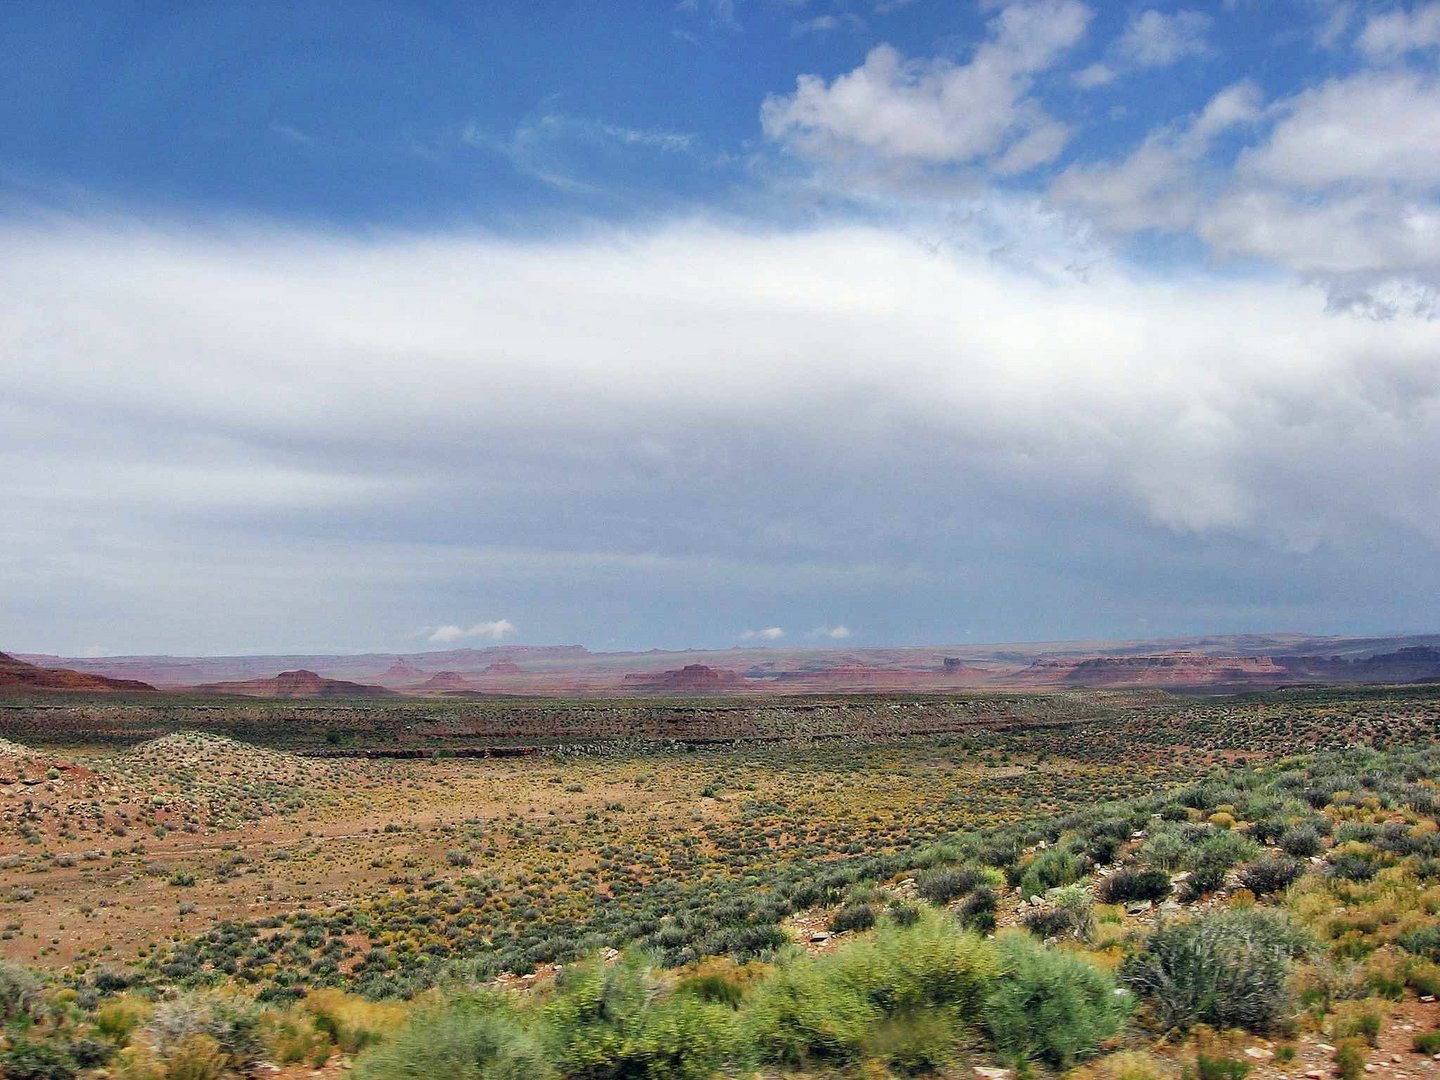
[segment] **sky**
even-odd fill
[[[1440,629],[1440,2],[984,0],[673,0],[166,4],[53,0],[0,7],[0,649],[68,655],[400,651],[506,643],[574,643],[597,649],[965,643],[1235,632],[1391,633]]]

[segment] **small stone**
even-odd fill
[[[1420,1001],[1426,1003],[1432,1003],[1436,1001],[1435,995],[1427,995],[1429,994],[1420,996]]]
[[[1364,1067],[1365,1072],[1372,1073],[1376,1071],[1377,1067],[1374,1063],[1367,1063]]]
[[[1247,1056],[1257,1060],[1268,1060],[1274,1057],[1273,1051],[1262,1047],[1249,1047],[1244,1051]]]
[[[1325,1080],[1327,1075],[1325,1071],[1320,1069],[1309,1069],[1303,1075],[1309,1080]]]
[[[1011,1069],[976,1066],[973,1071],[982,1080],[1011,1080],[1013,1073]]]
[[[1329,1044],[1322,1042],[1318,1042],[1315,1047],[1323,1053],[1333,1053],[1336,1048]]]
[[[809,940],[813,943],[822,943],[829,940],[831,936],[831,934],[827,932],[821,931],[812,934]]]
[[[1038,895],[1032,895],[1027,902],[1034,906],[1039,906],[1043,904],[1043,898]]]
[[[1404,1060],[1400,1055],[1396,1054],[1392,1054],[1389,1060],[1393,1063],[1400,1063]]]

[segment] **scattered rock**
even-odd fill
[[[1268,1060],[1274,1057],[1273,1051],[1262,1047],[1249,1047],[1244,1051],[1246,1055],[1254,1059],[1264,1061]]]

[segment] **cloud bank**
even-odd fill
[[[134,647],[174,647],[207,634],[217,648],[348,645],[393,641],[441,605],[520,612],[531,639],[650,644],[645,628],[671,618],[673,644],[720,644],[761,610],[784,610],[816,626],[839,601],[878,636],[955,637],[970,625],[994,634],[1057,636],[1068,625],[1277,625],[1328,618],[1349,591],[1365,597],[1353,610],[1401,625],[1420,616],[1419,590],[1440,545],[1440,380],[1433,323],[1409,313],[1378,321],[1334,311],[1323,288],[1273,277],[1141,277],[1112,262],[1083,278],[1035,276],[877,226],[754,231],[695,220],[556,242],[406,235],[367,241],[268,228],[158,229],[123,220],[5,227],[0,275],[0,434],[6,514],[0,524],[9,636],[45,644],[58,597],[87,597],[73,633],[88,644],[136,609],[152,613]],[[432,630],[436,642],[504,639],[516,626],[505,620]],[[353,636],[333,641],[337,607]]]

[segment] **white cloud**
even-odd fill
[[[785,635],[783,628],[776,626],[755,630],[745,630],[739,636],[741,640],[776,641],[782,639]]]
[[[436,610],[507,611],[537,640],[570,636],[544,627],[611,624],[677,610],[695,626],[740,625],[766,602],[890,618],[889,607],[851,602],[862,589],[955,608],[954,582],[995,577],[993,566],[956,568],[984,546],[989,523],[1016,572],[1032,577],[1035,560],[1089,559],[1100,522],[1129,545],[1113,588],[1133,596],[1132,565],[1189,566],[1196,548],[1166,539],[1172,532],[1214,540],[1214,566],[1276,550],[1353,551],[1348,578],[1372,581],[1401,572],[1373,552],[1403,536],[1422,562],[1440,550],[1440,381],[1433,324],[1403,312],[1384,323],[1332,313],[1323,290],[1274,278],[1134,277],[1117,263],[1095,265],[1087,279],[1016,272],[982,248],[928,247],[888,229],[836,225],[786,233],[694,223],[541,242],[399,235],[372,241],[263,229],[206,232],[103,222],[0,229],[0,502],[0,587],[4,640],[51,620],[59,596],[113,607],[113,623],[81,626],[75,643],[111,642],[145,610],[148,623],[198,628],[201,612],[243,641],[274,639],[274,609],[347,604],[348,625],[420,625]],[[1013,535],[1042,537],[1047,553],[1014,554]],[[1402,288],[1377,299],[1403,307]],[[1248,600],[1252,578],[1231,589]]]
[[[508,620],[502,619],[494,621],[482,621],[467,628],[452,624],[438,626],[428,635],[428,640],[435,643],[453,643],[464,640],[485,640],[497,642],[518,632],[516,626]]]
[[[1132,16],[1125,31],[1116,44],[1116,52],[1126,62],[1140,68],[1160,68],[1169,66],[1188,56],[1205,55],[1208,51],[1207,37],[1211,22],[1209,17],[1199,12],[1184,9],[1168,15],[1158,10],[1149,9]]]
[[[1118,72],[1111,66],[1102,62],[1095,62],[1080,70],[1072,76],[1073,83],[1081,89],[1090,89],[1110,84],[1118,77]]]
[[[890,44],[875,47],[860,67],[828,82],[816,75],[801,75],[793,95],[767,97],[760,114],[765,134],[797,152],[819,158],[842,159],[856,155],[923,165],[956,165],[998,158],[1006,171],[1019,171],[1055,157],[1063,145],[1066,131],[1028,95],[1034,76],[1049,67],[1083,36],[1091,11],[1078,0],[1022,0],[1004,7],[991,21],[988,35],[968,64],[956,64],[945,58],[908,59]]]
[[[1198,117],[1152,132],[1129,156],[1118,161],[1071,166],[1052,184],[1052,197],[1114,233],[1152,229],[1192,232],[1218,255],[1257,258],[1325,282],[1333,302],[1373,316],[1403,310],[1418,314],[1435,311],[1433,299],[1440,282],[1440,80],[1409,71],[1361,71],[1267,105],[1252,82],[1241,82],[1216,95]],[[1212,154],[1217,135],[1241,127],[1262,133],[1230,163]]]
[[[1152,132],[1137,149],[1121,161],[1076,165],[1065,170],[1052,185],[1052,195],[1058,202],[1082,211],[1106,229],[1124,233],[1150,228],[1178,231],[1192,228],[1205,203],[1205,171],[1201,163],[1216,136],[1237,125],[1254,122],[1263,114],[1259,88],[1247,80],[1232,85],[1217,93],[1199,114],[1173,126]]]
[[[848,640],[852,635],[852,630],[843,624],[833,625],[823,625],[814,629],[809,636],[834,640]]]
[[[865,28],[865,20],[852,13],[840,13],[838,14],[825,14],[798,21],[792,25],[792,37],[802,37],[814,34],[825,34],[843,30],[862,32]]]
[[[1346,78],[1330,80],[1281,104],[1285,115],[1264,144],[1243,154],[1237,166],[1241,175],[1304,190],[1318,190],[1331,185],[1358,182],[1378,185],[1427,188],[1440,182],[1440,80],[1410,72],[1361,73]]]
[[[1393,60],[1410,52],[1430,49],[1440,46],[1440,1],[1419,5],[1412,10],[1398,9],[1373,15],[1368,19],[1357,40],[1360,50],[1374,60]]]

